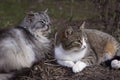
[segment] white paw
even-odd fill
[[[113,60],[111,63],[111,67],[115,69],[119,69],[120,67],[120,61],[116,60]]]
[[[70,61],[63,61],[59,60],[57,61],[58,63],[59,64],[63,66],[69,67],[73,67],[74,66],[74,62]]]
[[[88,65],[86,63],[79,61],[73,66],[73,68],[72,69],[74,73],[76,73],[81,71]]]

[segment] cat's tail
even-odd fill
[[[11,73],[0,73],[0,80],[10,80],[13,76],[15,74]]]

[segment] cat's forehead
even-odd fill
[[[35,12],[34,15],[35,19],[38,20],[50,21],[49,18],[50,17],[46,14],[48,13],[42,12]]]
[[[82,36],[82,32],[78,27],[74,26],[67,26],[66,29],[62,28],[64,29],[64,33],[61,33],[65,35],[67,34],[67,38],[71,37],[76,38],[80,37],[79,38]]]

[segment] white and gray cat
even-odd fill
[[[30,68],[34,63],[39,61],[43,59],[45,57],[45,53],[49,53],[47,52],[49,51],[51,46],[49,45],[50,41],[46,36],[49,34],[50,30],[49,26],[50,22],[49,16],[48,15],[46,11],[43,11],[39,12],[29,12],[22,21],[17,27],[14,27],[9,29],[1,30],[0,32],[0,80],[7,80],[7,79],[12,77],[14,73],[14,71],[12,75],[11,71],[23,69],[21,68]],[[2,72],[7,72],[5,73],[1,73]]]
[[[81,71],[88,66],[97,65],[108,60],[110,60],[114,58],[116,56],[120,56],[120,45],[116,40],[115,38],[108,34],[97,30],[91,29],[86,29],[84,28],[85,24],[85,21],[81,26],[81,27],[74,26],[70,26],[62,27],[60,30],[59,28],[55,36],[55,50],[54,48],[55,57],[57,60],[58,64],[63,65],[61,66],[71,67],[74,73],[80,72]],[[120,68],[120,61],[119,61],[115,59],[115,60],[112,61],[111,64],[112,67],[117,69]]]

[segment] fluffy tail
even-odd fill
[[[3,73],[1,74],[0,72],[0,80],[10,80],[13,76],[13,74],[11,73],[5,73],[7,74]]]

